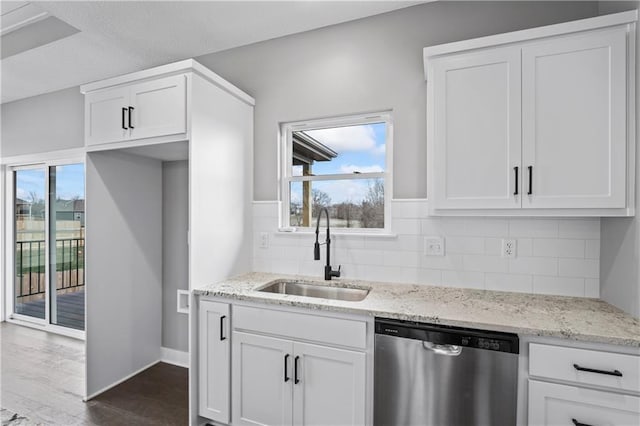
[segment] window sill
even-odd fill
[[[359,237],[374,238],[393,239],[397,238],[397,234],[385,231],[375,232],[341,231],[340,228],[331,228],[331,236],[346,237]],[[278,231],[273,235],[293,235],[308,236],[315,235],[315,230],[308,229],[288,228],[278,228]],[[323,236],[327,227],[321,227],[320,231]]]

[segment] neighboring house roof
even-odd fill
[[[302,131],[292,133],[293,145],[293,165],[309,165],[316,161],[329,161],[334,158],[337,157],[338,153]]]

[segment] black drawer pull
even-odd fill
[[[226,339],[226,338],[224,335],[224,319],[227,317],[223,315],[223,316],[220,317],[220,341],[222,341]]]
[[[284,358],[284,382],[288,382],[290,379],[290,377],[288,377],[288,360],[290,356],[289,354],[286,354]]]
[[[619,370],[607,371],[605,370],[593,369],[579,366],[578,364],[573,364],[573,366],[576,370],[588,372],[615,376],[622,377],[623,375]]]
[[[593,426],[590,424],[582,423],[578,421],[574,418],[572,418],[572,423],[573,421],[574,426]]]
[[[518,195],[519,191],[519,181],[518,183],[519,175],[519,167],[517,166],[514,167],[515,177],[515,189],[513,195]]]
[[[294,383],[297,384],[300,382],[298,375],[298,366],[299,356],[296,356],[294,360]]]
[[[128,129],[128,128],[125,123],[125,115],[127,112],[128,108],[124,108],[123,106],[122,111],[122,117],[121,115],[122,123],[122,127],[124,130]]]
[[[134,109],[134,107],[129,107],[128,110],[128,116],[129,128],[134,129],[132,118],[132,116],[131,114]]]
[[[533,172],[533,166],[528,166],[528,172],[529,184],[528,195],[532,195],[532,186],[533,180],[532,176]]]

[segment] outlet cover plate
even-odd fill
[[[445,241],[443,237],[437,236],[429,236],[424,238],[424,254],[427,256],[445,256]]]
[[[503,239],[502,242],[502,256],[508,258],[515,258],[517,253],[517,240],[513,239]]]

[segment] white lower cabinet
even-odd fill
[[[199,313],[199,415],[223,423],[229,423],[230,417],[230,400],[229,396],[230,380],[230,373],[229,304],[204,300],[200,300]]]
[[[231,425],[303,426],[361,426],[370,423],[371,416],[367,415],[372,407],[368,404],[367,373],[367,323],[363,321],[274,309],[233,305],[232,360],[232,406]],[[349,342],[342,341],[343,331],[352,338]]]
[[[543,425],[590,426],[636,426],[640,424],[640,397],[578,387],[574,386],[529,380],[529,426]]]
[[[316,345],[300,343],[294,343],[293,425],[365,425],[365,388],[366,384],[365,373],[366,358],[365,353]]]
[[[293,342],[286,340],[233,331],[233,344],[233,425],[284,425],[291,424],[292,418],[292,385],[293,381],[292,362]]]
[[[601,348],[581,348],[535,343],[530,343],[529,349],[528,412],[528,425],[533,426],[543,425],[592,426],[640,426],[640,390],[639,383],[640,357],[636,354],[627,354],[614,352]]]

